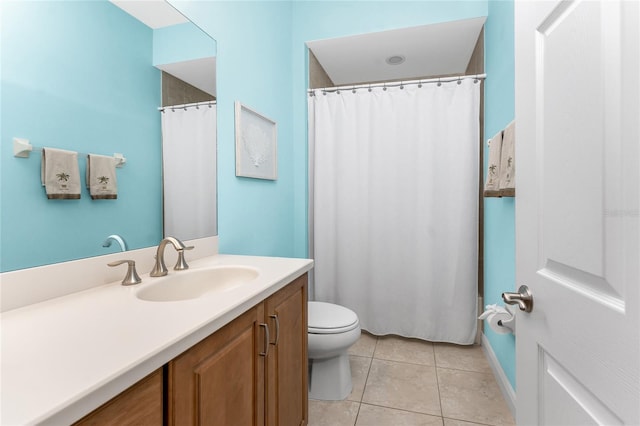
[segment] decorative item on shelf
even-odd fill
[[[273,180],[277,180],[277,127],[276,122],[269,119],[236,101],[235,106],[236,163],[236,176]]]
[[[500,196],[507,197],[515,197],[515,172],[515,121],[512,121],[503,131],[503,139],[501,153],[500,180],[499,184]]]
[[[515,121],[511,121],[504,129],[500,131],[492,138],[488,140],[489,152],[489,157],[487,173],[483,193],[484,197],[515,197]]]

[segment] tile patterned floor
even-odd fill
[[[498,426],[515,424],[492,373],[481,347],[434,343],[392,336],[376,337],[363,332],[358,342],[349,350],[353,382],[353,391],[345,401],[309,401],[309,426],[407,426],[428,425],[451,426],[493,425]]]

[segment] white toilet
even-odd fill
[[[330,303],[311,301],[308,304],[308,355],[310,367],[309,386],[309,398],[321,400],[343,400],[349,395],[352,389],[351,373],[347,349],[354,344],[360,336],[361,331],[357,315],[348,308]]]

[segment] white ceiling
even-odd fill
[[[115,5],[154,30],[164,27],[191,22],[165,0],[109,0]],[[211,95],[216,96],[216,57],[210,57],[201,59],[158,65],[156,67],[174,76]]]
[[[331,39],[311,41],[307,44],[335,85],[344,85],[380,81],[417,79],[421,77],[464,74],[486,17],[406,28]],[[396,55],[404,56],[406,60],[398,65],[390,65],[385,62],[387,58]]]

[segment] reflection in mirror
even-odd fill
[[[172,60],[158,59],[174,50],[190,51],[174,33],[172,42],[160,50],[160,41],[171,31],[194,33],[199,30],[190,22],[154,29],[106,0],[87,2],[39,2],[3,1],[1,5],[1,132],[2,150],[1,163],[0,268],[1,272],[118,252],[124,247],[135,249],[157,245],[163,235],[161,125],[161,65],[171,75],[196,87],[201,83],[195,84],[171,69],[186,61],[195,69],[208,60],[210,66],[200,74],[200,79],[208,80],[215,97],[215,74],[210,65],[215,66],[215,39],[202,37],[209,49],[206,55]],[[47,200],[40,182],[40,154],[34,152],[28,159],[14,158],[9,151],[12,138],[28,139],[33,146],[58,148],[79,152],[80,175],[85,176],[87,153],[110,155],[122,152],[128,161],[124,167],[117,169],[118,200],[91,200],[84,183],[80,200]],[[208,170],[213,170],[213,178],[207,178],[206,189],[215,198],[215,157],[208,164]],[[155,2],[126,2],[147,6],[162,4],[177,13],[168,3]],[[121,236],[123,243],[103,244],[112,235]],[[208,215],[215,225],[215,205]],[[215,155],[215,135],[211,141]],[[175,235],[186,240],[192,236]]]
[[[210,56],[216,48],[211,39],[192,25],[175,25],[157,31],[154,46],[157,67],[162,68],[162,115],[163,211],[164,236],[176,236],[186,240],[217,235],[216,204],[216,193],[210,189],[216,187],[216,118],[217,112],[215,79],[207,78],[215,74],[215,56]]]

